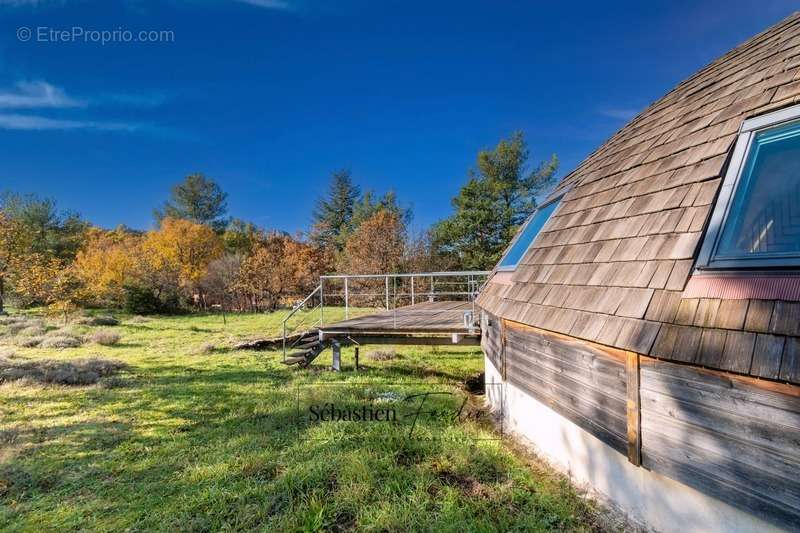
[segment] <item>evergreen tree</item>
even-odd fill
[[[227,212],[227,195],[216,182],[199,173],[187,176],[182,182],[172,186],[170,201],[165,203],[162,210],[155,210],[155,216],[158,222],[167,217],[177,219],[182,219],[201,224],[207,225],[219,232],[224,231],[228,221],[224,218]]]
[[[501,140],[493,150],[484,150],[478,153],[476,169],[471,170],[468,182],[453,200],[454,215],[436,224],[433,229],[433,241],[440,254],[451,256],[464,269],[487,269],[494,266],[519,227],[535,210],[537,205],[536,198],[553,184],[558,161],[555,155],[532,170],[527,169],[529,151],[522,132],[516,132],[507,140]]]
[[[330,249],[340,252],[343,250],[346,237],[353,229],[353,219],[355,207],[360,195],[360,190],[352,181],[351,173],[347,170],[341,170],[332,173],[330,188],[327,196],[319,200],[312,215],[313,223],[311,234],[311,241],[319,247]]]

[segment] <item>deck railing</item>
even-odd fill
[[[490,271],[457,271],[453,272],[433,272],[362,275],[331,275],[321,276],[319,285],[303,300],[294,306],[283,322],[283,346],[284,356],[302,339],[302,332],[317,329],[326,323],[326,308],[344,308],[344,318],[349,320],[353,307],[383,309],[387,311],[427,301],[467,301],[472,303],[473,311],[472,316],[476,318],[475,299],[488,278]]]

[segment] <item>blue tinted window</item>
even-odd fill
[[[800,253],[800,124],[795,123],[762,131],[754,135],[723,229],[716,254],[716,259],[723,259],[794,256]]]
[[[527,223],[518,237],[500,263],[500,268],[505,268],[510,269],[515,267],[519,262],[560,202],[560,198],[537,210]]]

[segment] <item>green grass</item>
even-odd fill
[[[592,505],[579,497],[566,481],[530,457],[516,451],[481,420],[420,420],[415,437],[409,438],[406,429],[383,424],[297,424],[297,405],[314,398],[356,405],[393,391],[444,390],[455,394],[435,400],[441,408],[458,405],[465,394],[460,384],[483,369],[479,350],[458,348],[398,348],[398,358],[378,362],[361,355],[365,370],[353,372],[351,348],[343,350],[345,372],[327,372],[331,352],[324,353],[310,370],[284,367],[277,352],[237,352],[225,348],[237,339],[277,334],[283,313],[268,315],[233,315],[224,326],[220,316],[157,317],[137,324],[122,316],[121,343],[110,347],[89,344],[73,349],[14,348],[14,359],[69,358],[95,355],[122,360],[129,365],[116,387],[43,385],[17,381],[0,385],[0,531],[88,530],[181,531],[251,530],[276,531],[535,531],[600,529]],[[0,336],[0,353],[13,339]],[[96,328],[78,327],[75,332],[85,335]],[[344,380],[350,386],[332,386]]]

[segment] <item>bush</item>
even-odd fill
[[[83,341],[77,337],[65,335],[56,335],[52,336],[48,336],[38,345],[43,348],[62,349],[80,347],[83,343]]]
[[[25,380],[41,383],[71,385],[87,385],[96,383],[102,378],[108,377],[126,368],[126,364],[116,360],[93,357],[76,359],[69,361],[50,360],[46,359],[34,361],[12,361],[6,358],[0,358],[0,382],[6,381]]]
[[[42,325],[37,324],[28,326],[16,333],[20,336],[30,337],[37,336],[41,336],[47,333],[47,329]]]
[[[156,295],[152,289],[135,285],[128,285],[124,287],[125,297],[124,308],[126,312],[133,314],[145,315],[156,314],[167,314],[176,312],[180,307],[179,299],[177,294],[170,294],[160,297]]]
[[[104,316],[86,316],[78,318],[75,322],[80,325],[93,326],[116,326],[120,324],[120,321],[114,317],[109,315]]]
[[[121,339],[121,335],[115,331],[109,330],[100,330],[91,334],[89,338],[91,342],[105,346],[112,346],[117,344]]]
[[[42,320],[25,317],[14,317],[15,320],[5,324],[7,332],[13,335],[15,335],[28,328],[44,328],[44,324]]]
[[[19,337],[14,340],[14,344],[20,347],[31,348],[39,346],[42,341],[44,340],[44,336],[37,336],[33,337]]]
[[[367,358],[374,361],[386,361],[395,359],[399,357],[394,349],[389,349],[385,350],[377,350],[371,351],[367,354]]]

